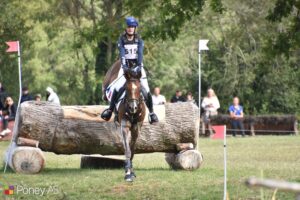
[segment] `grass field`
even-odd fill
[[[123,179],[123,170],[98,170],[80,169],[80,155],[73,155],[69,156],[46,153],[46,167],[39,175],[27,175],[17,174],[11,171],[6,172],[5,174],[1,173],[0,182],[3,184],[14,185],[16,194],[8,196],[0,196],[4,199],[71,199],[89,200],[112,199],[201,199],[222,199],[223,193],[223,146],[221,140],[212,140],[204,138],[200,138],[200,142],[199,149],[204,156],[204,161],[200,169],[195,171],[178,171],[170,170],[164,159],[164,154],[160,153],[137,155],[134,160],[137,177],[136,181],[132,183],[126,183]],[[244,184],[245,179],[252,176],[300,182],[300,136],[256,136],[258,137],[238,138],[228,138],[228,190],[230,199],[271,199],[273,192],[272,190],[248,189]],[[277,192],[276,199],[295,199],[294,194],[281,192]],[[0,148],[2,155],[8,145],[8,142],[0,142]],[[29,188],[36,189],[35,194],[25,194]],[[44,194],[38,193],[39,189],[45,189]],[[18,187],[19,192],[16,191]]]

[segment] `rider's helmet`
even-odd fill
[[[128,27],[138,27],[138,22],[134,17],[130,16],[128,17],[126,17],[126,23]]]

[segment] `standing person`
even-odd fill
[[[243,121],[244,117],[243,108],[240,104],[239,106],[239,99],[238,97],[234,97],[233,99],[233,103],[229,108],[230,115],[232,128],[233,130],[233,135],[235,138],[237,131],[235,130],[240,129],[242,136],[244,137],[245,135]]]
[[[58,96],[51,87],[47,87],[46,91],[47,93],[46,98],[48,102],[56,103],[56,104],[60,105],[60,101]]]
[[[152,100],[154,105],[161,105],[166,103],[166,101],[165,96],[161,95],[160,93],[160,89],[159,87],[155,87],[154,90],[154,95],[152,95]]]
[[[34,100],[32,96],[29,94],[29,90],[28,87],[23,87],[22,90],[22,94],[20,103],[22,103],[26,101],[30,101]]]
[[[103,111],[100,117],[107,121],[112,117],[112,113],[115,109],[116,103],[118,99],[119,94],[124,92],[125,88],[124,86],[126,82],[125,78],[121,78],[126,72],[131,71],[137,74],[141,73],[141,79],[142,93],[144,97],[146,102],[146,106],[148,107],[149,111],[150,124],[158,122],[158,116],[154,113],[153,108],[152,96],[149,87],[148,82],[145,71],[143,65],[143,55],[144,43],[140,36],[137,34],[136,30],[138,26],[138,21],[133,17],[126,17],[126,24],[127,26],[124,33],[120,37],[118,43],[119,53],[120,55],[121,67],[118,74],[118,80],[114,87],[109,108]]]
[[[186,101],[184,97],[182,96],[182,92],[179,90],[177,90],[175,94],[171,99],[171,103],[181,102],[185,102]]]
[[[2,113],[3,115],[3,130],[0,134],[0,138],[1,138],[10,133],[11,133],[11,131],[8,127],[8,125],[9,121],[13,121],[15,120],[16,112],[16,108],[14,104],[13,99],[9,96],[7,97],[6,98],[4,108]]]
[[[210,87],[207,91],[207,96],[204,97],[202,102],[201,105],[201,106],[204,110],[203,118],[204,126],[201,126],[205,129],[207,125],[210,133],[211,134],[213,133],[210,121],[211,116],[215,116],[219,113],[216,111],[220,108],[220,104],[218,99],[213,89],[211,88]],[[205,133],[205,130],[202,130],[202,133]]]

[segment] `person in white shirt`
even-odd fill
[[[210,122],[210,117],[218,114],[217,110],[220,108],[220,104],[218,99],[216,95],[215,94],[214,90],[211,88],[210,87],[207,91],[207,96],[205,97],[204,98],[201,105],[204,110],[203,121],[206,124],[208,124],[208,128],[211,134],[212,134],[212,130]],[[204,127],[205,129],[205,126]]]
[[[159,87],[155,87],[154,90],[154,94],[152,96],[153,105],[161,105],[166,103],[166,100],[164,96],[160,94],[160,89]]]
[[[55,103],[59,105],[60,105],[60,101],[58,96],[51,87],[47,87],[46,92],[47,90],[47,101],[50,102]]]

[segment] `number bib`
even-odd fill
[[[124,45],[125,51],[125,59],[137,59],[138,57],[137,51],[138,49],[138,44],[126,44]]]

